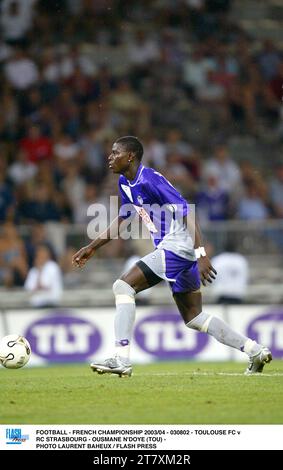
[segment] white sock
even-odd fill
[[[198,315],[185,326],[199,331],[206,332],[212,336],[221,343],[239,350],[246,353],[250,356],[254,356],[260,351],[261,347],[258,343],[239,333],[232,329],[230,326],[220,319],[202,312]]]
[[[243,351],[244,352],[250,356],[252,356],[257,355],[261,348],[261,345],[250,339],[249,339],[245,342],[244,346]]]
[[[118,345],[115,346],[115,355],[117,355],[123,358],[128,359],[129,359],[130,355],[130,344],[124,346]]]

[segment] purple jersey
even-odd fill
[[[139,215],[150,232],[155,247],[168,250],[180,256],[190,260],[195,260],[193,242],[187,230],[184,220],[188,213],[188,205],[186,201],[176,189],[167,181],[165,177],[151,168],[147,168],[140,164],[136,175],[134,181],[128,181],[124,176],[120,176],[119,183],[119,188],[121,196],[121,207],[119,213],[120,217],[126,218],[135,212]]]

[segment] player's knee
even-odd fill
[[[135,291],[129,284],[124,281],[120,279],[119,279],[114,282],[113,287],[113,292],[115,296],[116,302],[116,304],[125,303],[134,303],[135,301],[135,296],[136,292]]]
[[[207,332],[208,328],[208,326],[212,317],[207,314],[208,313],[202,312],[201,312],[187,323],[186,324],[187,327],[201,332]]]
[[[198,306],[193,306],[185,308],[181,312],[183,320],[186,325],[190,322],[194,320],[201,312],[201,308]]]

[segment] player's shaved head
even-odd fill
[[[131,152],[134,153],[136,158],[140,161],[141,161],[143,154],[143,147],[140,141],[134,136],[125,136],[117,139],[116,142],[117,144],[122,145],[127,152]]]

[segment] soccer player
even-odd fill
[[[151,168],[144,167],[141,162],[143,154],[143,146],[137,138],[132,136],[125,136],[116,140],[109,156],[109,167],[115,174],[120,174],[119,187],[122,202],[119,214],[106,231],[86,246],[80,249],[73,257],[73,265],[82,268],[98,249],[119,234],[120,227],[129,214],[129,207],[140,215],[149,230],[156,249],[142,258],[125,274],[112,285],[116,303],[116,312],[114,324],[115,336],[115,355],[103,362],[93,362],[90,368],[99,373],[111,373],[131,376],[132,366],[130,360],[130,345],[135,317],[135,294],[159,283],[162,279],[168,281],[176,304],[185,324],[189,328],[207,333],[222,343],[246,353],[249,357],[249,365],[245,373],[250,374],[262,372],[264,365],[273,359],[269,349],[233,330],[219,318],[209,315],[202,310],[202,298],[200,288],[201,283],[212,282],[217,273],[211,264],[202,245],[199,224],[194,223],[195,236],[191,236],[187,222],[188,204],[179,193],[162,175]]]

